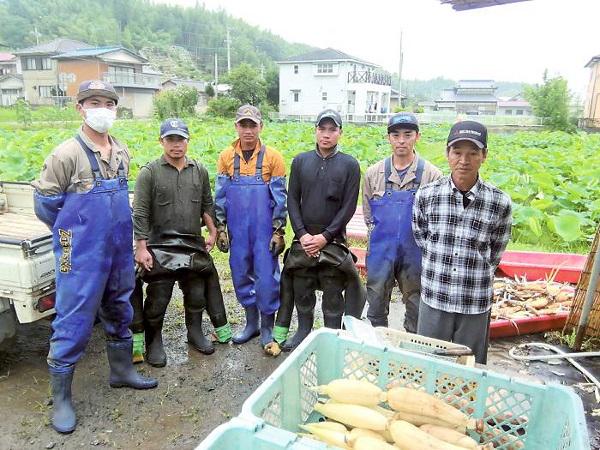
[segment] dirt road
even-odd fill
[[[169,360],[166,368],[153,368],[145,364],[137,366],[144,372],[158,378],[161,385],[155,390],[137,391],[126,389],[111,389],[108,385],[108,371],[102,329],[97,325],[84,357],[77,366],[74,379],[73,394],[79,425],[73,434],[66,436],[55,433],[49,425],[49,394],[46,358],[51,324],[47,321],[19,326],[17,341],[8,350],[0,352],[0,450],[53,448],[60,449],[102,448],[135,449],[192,449],[216,426],[239,414],[243,402],[253,391],[285,358],[285,353],[275,360],[266,356],[259,347],[257,339],[243,346],[219,345],[213,355],[205,356],[190,348],[185,341],[182,300],[179,292],[169,308],[165,328],[165,344]],[[494,342],[491,352],[491,362],[506,372],[523,376],[538,376],[543,369],[542,362],[527,367],[506,357],[506,352],[516,341]],[[235,328],[242,326],[241,311],[234,298],[230,281],[226,279],[223,284],[230,320]],[[394,302],[391,309],[392,326],[399,329],[403,316],[403,305]],[[581,378],[561,366],[552,366],[554,372],[573,375],[568,381],[581,382]],[[592,435],[592,443],[600,445],[597,432],[598,422],[590,422],[588,426]],[[596,408],[589,393],[586,410]]]

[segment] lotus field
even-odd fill
[[[535,249],[543,251],[587,252],[600,217],[600,134],[570,134],[546,131],[492,132],[489,141],[489,155],[482,169],[482,176],[508,193],[512,197],[514,225],[512,248]],[[30,181],[37,177],[45,158],[58,143],[74,135],[79,125],[75,122],[66,122],[54,125],[37,124],[27,127],[0,124],[0,181]],[[192,136],[188,153],[203,163],[214,177],[218,153],[234,139],[235,133],[232,121],[192,119],[188,122]],[[112,133],[128,145],[132,153],[131,182],[132,187],[140,166],[162,154],[158,141],[158,121],[118,121]],[[355,156],[360,161],[363,172],[370,165],[390,153],[384,126],[355,126],[350,124],[345,126],[341,143],[345,151]],[[266,123],[262,136],[265,143],[280,150],[289,164],[295,155],[312,147],[314,140],[314,130],[310,123]],[[442,126],[424,126],[417,147],[420,153],[448,173],[445,157],[445,141],[450,125]]]

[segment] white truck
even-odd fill
[[[0,346],[7,343],[16,333],[17,323],[27,323],[36,321],[54,314],[55,292],[55,261],[52,249],[52,235],[48,227],[36,218],[33,209],[33,189],[26,183],[16,183],[0,182]]]

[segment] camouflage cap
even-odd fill
[[[235,123],[239,123],[241,121],[245,119],[249,119],[258,124],[262,123],[262,116],[260,110],[254,106],[250,105],[251,104],[247,104],[242,106],[237,110]]]
[[[88,98],[95,96],[100,96],[112,99],[118,104],[119,98],[114,88],[110,83],[98,80],[86,80],[80,84],[79,89],[77,95],[77,101],[78,103]]]

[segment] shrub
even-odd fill
[[[236,111],[240,105],[238,100],[230,97],[222,96],[209,100],[207,110],[207,114],[217,117],[234,117]]]
[[[155,114],[159,119],[163,120],[170,117],[184,117],[193,115],[195,111],[195,107],[198,101],[198,93],[196,89],[186,86],[181,86],[174,89],[162,91],[154,97],[154,108]]]

